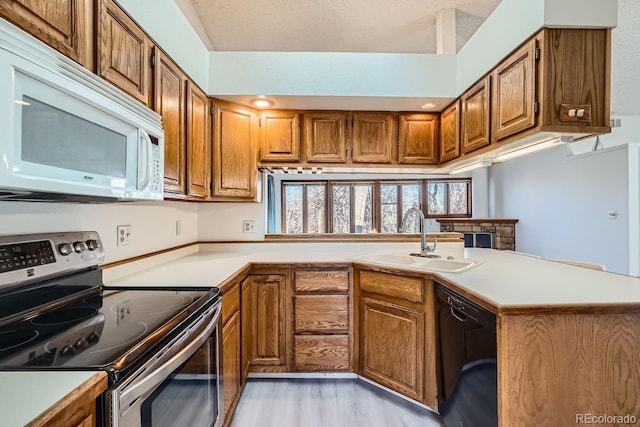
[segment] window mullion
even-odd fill
[[[397,194],[396,192],[397,213],[398,211],[397,218],[397,233],[399,233],[403,230],[401,230],[403,215],[404,213],[402,209],[403,205],[402,189],[402,185],[398,185],[396,188]]]
[[[350,197],[350,233],[355,233],[355,185],[351,183],[350,188],[350,193],[349,191]]]
[[[308,233],[308,207],[307,186],[306,184],[302,184],[302,206],[303,228],[303,233]]]

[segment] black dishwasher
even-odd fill
[[[438,340],[438,397],[439,411],[447,427],[497,427],[497,397],[496,318],[494,314],[443,286],[436,283]]]

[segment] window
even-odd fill
[[[281,187],[282,203],[281,231],[286,234],[323,233],[345,234],[352,233],[400,233],[403,216],[410,208],[422,208],[426,217],[471,217],[470,191],[471,179],[405,180],[350,181],[338,180],[297,182],[284,180]],[[404,232],[415,233],[419,232],[419,221],[408,221]]]

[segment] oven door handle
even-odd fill
[[[161,383],[176,369],[192,356],[208,338],[215,329],[221,318],[221,304],[217,304],[212,319],[201,333],[181,350],[160,366],[148,374],[143,376],[141,380],[135,380],[121,392],[119,398],[121,415],[125,413],[136,400],[153,390]],[[178,341],[169,345],[170,348],[186,338],[190,334],[186,333]],[[199,327],[204,321],[204,319],[193,325],[192,329]],[[140,369],[144,371],[147,366]]]

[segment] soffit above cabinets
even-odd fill
[[[456,27],[445,31],[455,31],[456,51],[460,49],[502,0],[346,0],[281,0],[260,2],[253,0],[175,0],[181,9],[191,9],[192,14],[188,18],[194,28],[200,27],[199,35],[210,50],[217,51],[338,52],[389,53],[437,53],[437,17],[443,10],[455,16],[455,20],[445,21]]]

